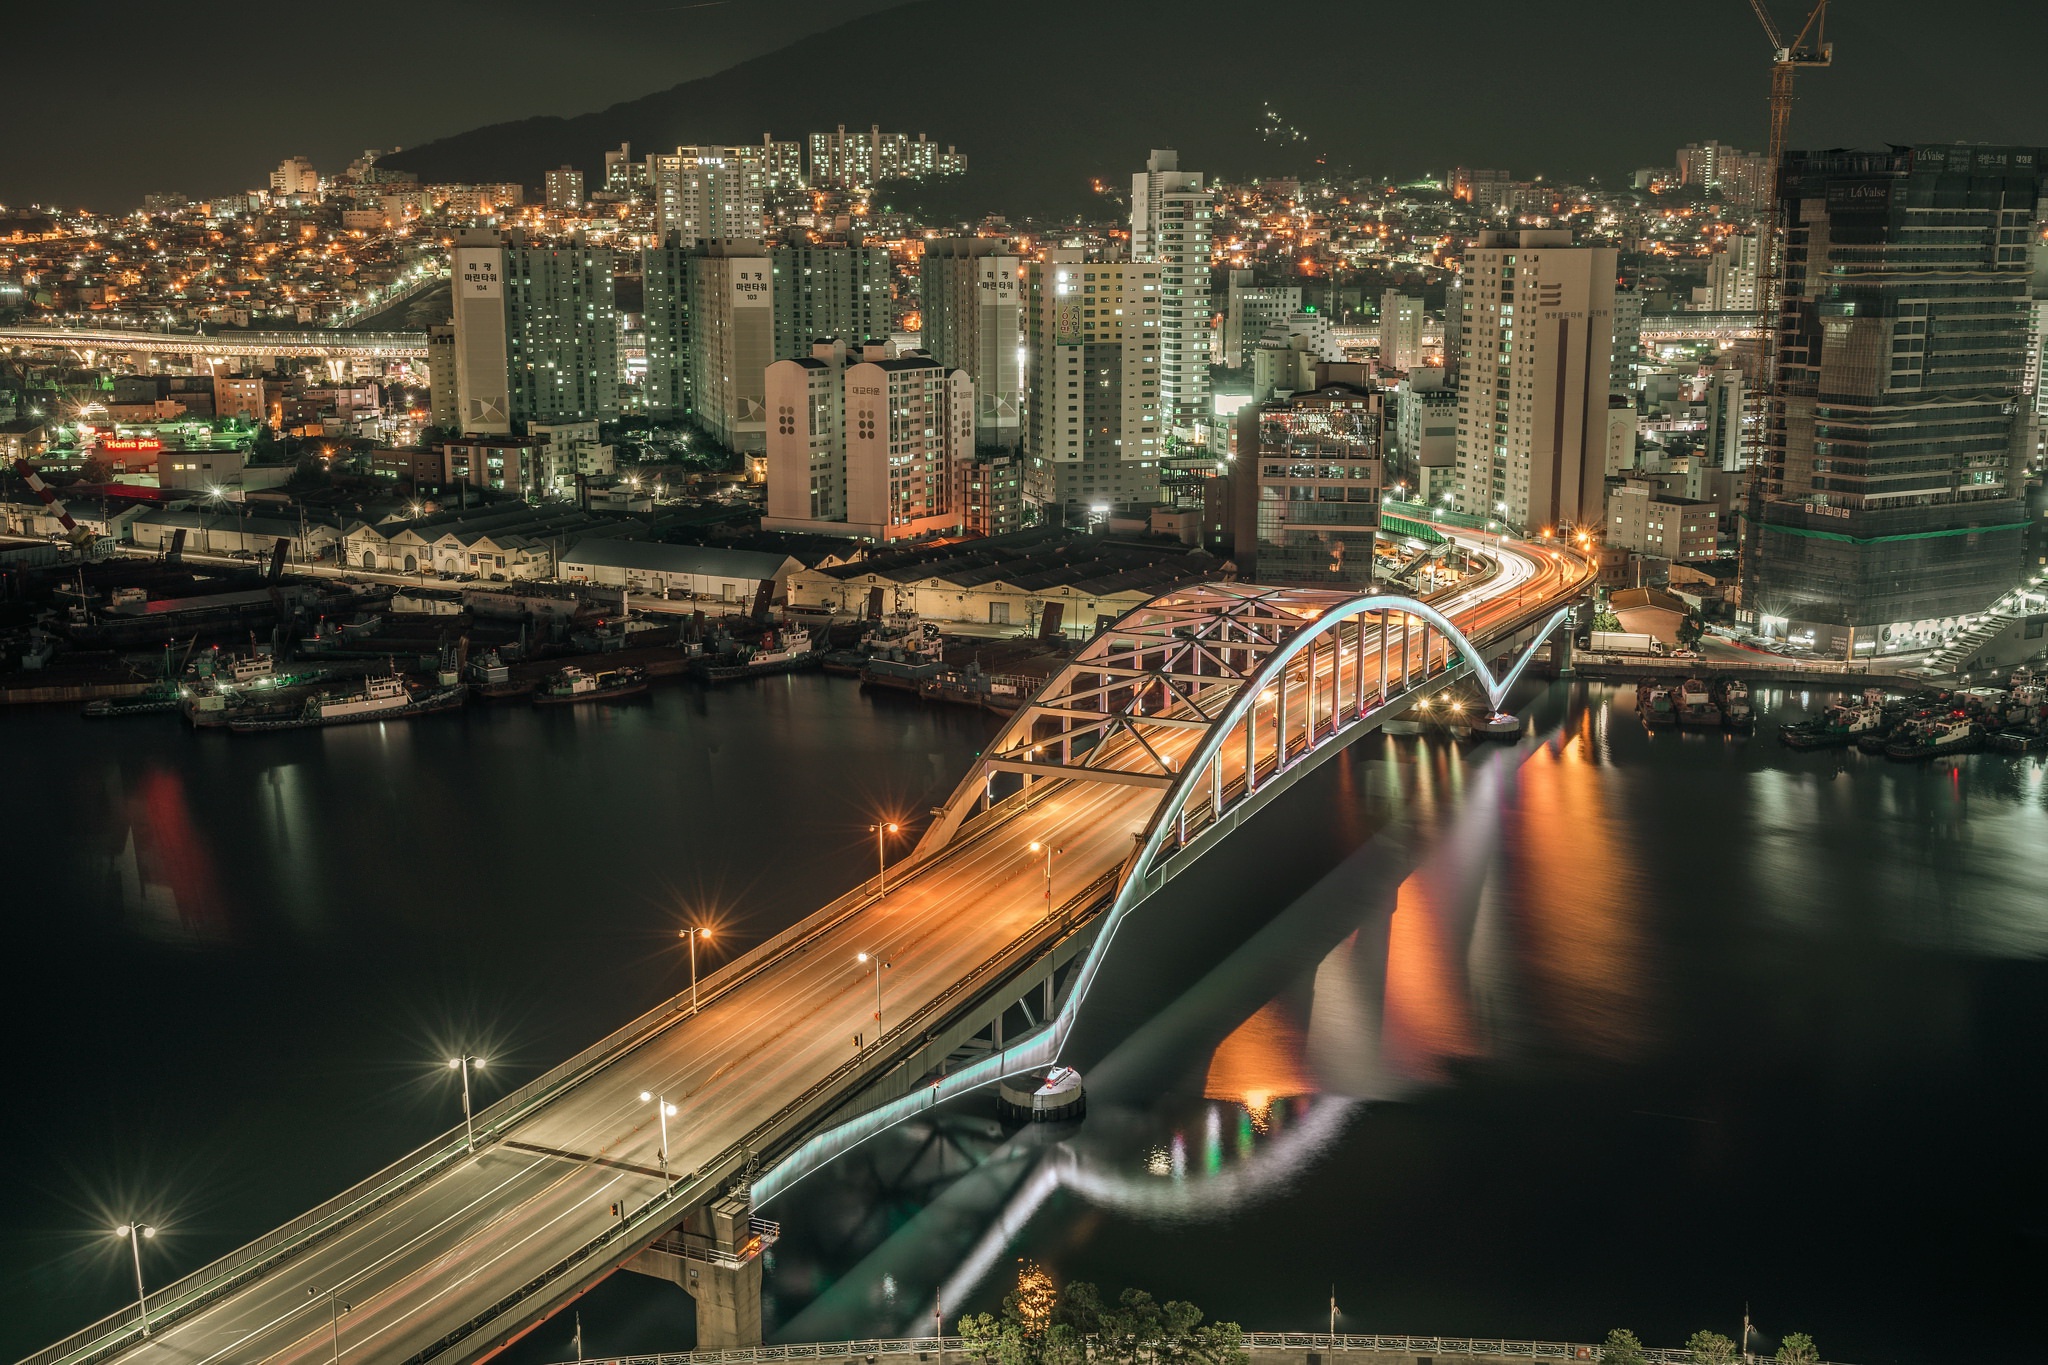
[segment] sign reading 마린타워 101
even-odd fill
[[[455,287],[464,296],[476,298],[501,298],[503,288],[501,255],[498,250],[490,248],[457,248],[454,265]]]

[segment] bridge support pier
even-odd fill
[[[750,1203],[744,1195],[729,1195],[687,1215],[682,1225],[626,1262],[624,1269],[677,1284],[695,1300],[696,1347],[698,1351],[735,1349],[763,1344],[761,1252],[767,1243],[762,1224],[750,1217]]]

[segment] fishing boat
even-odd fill
[[[1858,701],[1830,706],[1819,716],[1802,723],[1781,725],[1779,735],[1781,742],[1795,749],[1844,747],[1874,738],[1881,749],[1883,740],[1889,729],[1881,691],[1869,688]]]
[[[461,707],[467,690],[461,683],[444,684],[417,694],[396,674],[367,679],[359,690],[326,692],[308,699],[297,715],[229,719],[226,728],[235,733],[322,727],[400,718]]]
[[[1716,698],[1723,725],[1731,731],[1747,732],[1753,729],[1754,717],[1748,686],[1739,678],[1722,678],[1717,685]]]
[[[1700,678],[1687,678],[1680,686],[1676,700],[1678,721],[1681,727],[1718,729],[1722,727],[1722,713],[1714,702],[1707,684]]]
[[[649,678],[644,670],[632,666],[592,673],[571,664],[553,675],[533,694],[534,705],[567,704],[616,700],[641,694],[648,690]]]
[[[183,699],[182,690],[175,682],[164,681],[152,685],[142,692],[123,697],[98,699],[88,703],[83,709],[83,716],[90,718],[105,718],[168,712],[178,709]]]
[[[1679,720],[1672,689],[1662,684],[1656,684],[1639,690],[1639,710],[1646,725],[1656,727],[1676,725]]]
[[[469,663],[471,686],[476,695],[486,703],[527,699],[537,690],[538,683],[531,680],[521,681],[512,679],[508,666],[497,649],[493,648]]]
[[[1946,715],[1918,719],[1901,726],[1884,745],[1886,757],[1908,761],[1918,761],[1950,754],[1964,754],[1981,747],[1983,740],[1981,728],[1963,712],[1959,710]]]
[[[786,625],[765,637],[759,646],[741,649],[731,654],[703,658],[693,662],[693,670],[702,681],[716,683],[794,671],[812,666],[820,661],[823,651],[815,647],[810,632],[802,626]]]

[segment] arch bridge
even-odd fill
[[[1056,1063],[1118,927],[1130,913],[1249,818],[1355,739],[1457,680],[1474,680],[1494,716],[1541,646],[1573,613],[1569,602],[1586,580],[1583,564],[1545,549],[1513,566],[1528,582],[1469,590],[1440,607],[1409,596],[1214,583],[1176,590],[1133,610],[1089,643],[1011,719],[942,808],[920,842],[914,860],[932,860],[988,820],[1013,818],[1041,788],[1097,783],[1131,793],[1119,815],[1135,825],[1130,854],[1059,909],[1061,919],[1090,919],[1067,946],[1073,962],[1055,993],[1057,954],[1044,967],[1044,1018],[1012,1042],[995,1020],[985,1055],[959,1066],[958,1029],[901,1063],[848,1109],[865,1111],[816,1134],[760,1173],[751,1186],[754,1202],[763,1202],[867,1138],[967,1090]],[[1007,778],[1022,785],[1000,800],[996,788]],[[1520,652],[1503,671],[1492,662]],[[1048,858],[1048,918],[1053,916]],[[1448,612],[1466,616],[1469,633]]]

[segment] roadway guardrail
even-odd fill
[[[1241,1338],[1246,1351],[1292,1350],[1322,1352],[1444,1356],[1515,1360],[1600,1362],[1604,1352],[1600,1344],[1427,1336],[1269,1332],[1245,1332]],[[782,1365],[786,1362],[833,1360],[868,1360],[894,1356],[928,1360],[952,1355],[964,1362],[976,1358],[959,1336],[785,1344],[723,1350],[587,1358],[581,1365]],[[1693,1365],[1694,1355],[1685,1349],[1643,1348],[1642,1357],[1654,1365]],[[1744,1357],[1745,1365],[1763,1365],[1765,1357]]]

